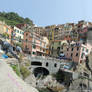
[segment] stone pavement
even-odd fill
[[[30,86],[24,82],[21,78],[19,78],[9,65],[3,60],[5,59],[0,59],[0,92],[38,92],[34,87]]]

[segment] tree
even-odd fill
[[[23,77],[23,79],[24,79],[30,75],[30,71],[24,66],[22,66],[24,65],[20,66],[20,71]]]
[[[25,17],[24,22],[30,25],[33,25],[33,21],[28,18],[26,18]]]
[[[4,21],[9,25],[13,26],[17,24],[23,24],[27,23],[25,24],[33,25],[33,21],[28,18],[24,18],[18,15],[17,13],[13,12],[7,12],[9,13],[4,12],[0,12],[0,20],[3,21]]]

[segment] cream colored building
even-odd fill
[[[20,40],[23,39],[24,33],[24,31],[20,29],[15,26],[14,25],[13,31],[14,29],[13,33],[15,33],[15,36],[16,40]]]

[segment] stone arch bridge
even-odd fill
[[[60,70],[61,61],[62,60],[60,60],[49,58],[35,57],[30,57],[30,62],[31,64],[29,68],[31,72],[32,71],[35,75],[36,76],[39,74],[47,75],[50,74],[56,74],[54,73],[58,72],[59,68]]]

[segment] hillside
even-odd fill
[[[21,78],[16,75],[16,74],[9,65],[9,64],[6,63],[7,60],[8,62],[8,59],[6,59],[6,62],[5,59],[1,59],[0,57],[0,74],[1,72],[0,77],[0,92],[37,92],[39,91],[35,88],[24,82]]]
[[[33,21],[28,18],[24,18],[18,15],[17,13],[13,12],[7,12],[9,13],[4,12],[0,12],[0,20],[3,21],[4,21],[9,25],[14,26],[12,25],[27,23],[25,24],[33,25]]]

